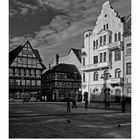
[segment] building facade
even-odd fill
[[[81,76],[78,70],[75,65],[65,64],[58,64],[51,69],[45,72],[42,76],[42,87],[43,85],[42,92],[42,96],[45,101],[64,101],[67,96],[70,95],[72,98],[72,96],[76,96],[78,101],[81,101],[81,91],[78,90],[81,88]]]
[[[31,93],[35,94],[40,92],[41,90],[41,76],[42,72],[45,68],[45,66],[42,62],[42,60],[37,49],[33,49],[29,41],[28,41],[23,45],[21,45],[13,50],[9,52],[9,98],[20,99],[22,99],[24,95],[25,96],[32,96]]]
[[[124,63],[124,74],[125,72],[124,79],[124,92],[126,96],[131,97],[131,16],[129,15],[126,20],[124,32],[124,60],[125,58]]]
[[[113,9],[109,1],[108,1],[103,4],[101,12],[97,19],[96,24],[93,30],[89,30],[84,32],[84,46],[82,49],[81,57],[82,61],[81,69],[82,71],[82,95],[87,92],[88,94],[88,100],[91,101],[99,101],[97,100],[103,101],[105,98],[104,87],[108,88],[110,91],[106,98],[108,98],[113,101],[120,101],[120,96],[124,94],[124,77],[125,73],[124,68],[124,36],[123,38],[124,30],[124,18],[120,18],[120,17],[117,12]]]

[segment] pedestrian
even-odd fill
[[[67,104],[67,112],[71,112],[70,107],[70,98],[68,97],[66,98]]]
[[[76,101],[76,97],[73,97],[72,104],[73,102],[72,108],[77,108]]]
[[[73,109],[75,105],[74,104],[74,96],[72,99],[72,107]]]
[[[125,113],[125,107],[126,103],[124,95],[122,98],[121,105],[122,109],[122,113]]]
[[[85,103],[85,108],[88,108],[88,100],[86,98]]]

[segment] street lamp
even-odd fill
[[[104,98],[105,106],[105,110],[107,107],[107,95],[106,91],[107,87],[107,81],[110,77],[111,79],[111,77],[110,73],[104,73],[103,75],[102,73],[101,79],[103,79],[104,80],[103,89],[105,100]]]

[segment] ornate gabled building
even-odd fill
[[[121,18],[118,14],[112,7],[109,1],[108,1],[103,4],[101,12],[97,19],[96,24],[93,30],[89,30],[84,32],[84,46],[82,49],[81,57],[82,61],[81,69],[82,71],[82,94],[88,93],[88,100],[90,101],[94,101],[98,100],[102,101],[106,98],[108,98],[112,100],[120,101],[120,96],[121,96],[125,94],[124,89],[124,78],[125,74],[124,63],[125,60],[124,55],[124,28],[126,28],[127,24],[125,24],[125,18]],[[109,89],[110,92],[106,96],[104,90],[105,87]]]
[[[33,49],[29,41],[28,41],[23,45],[21,45],[18,47],[9,52],[9,97],[16,98],[23,98],[23,94],[27,93],[36,92],[40,92],[41,90],[41,77],[42,71],[46,68],[44,64],[43,65],[42,60],[37,49]]]
[[[76,66],[75,65],[67,64],[57,64],[51,69],[45,72],[42,76],[42,95],[43,99],[49,101],[64,101],[65,99],[68,95],[72,96],[76,96],[78,101],[81,101],[82,97],[81,95],[81,91],[78,90],[81,88],[81,76]]]

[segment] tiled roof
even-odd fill
[[[53,68],[49,70],[44,73],[44,76],[49,73],[57,72],[68,73],[76,73],[80,75],[80,74],[76,66],[75,65],[67,64],[59,64],[53,67]]]
[[[124,25],[124,36],[128,36],[131,35],[131,15],[129,15],[125,17],[124,20],[125,20]]]
[[[73,51],[81,63],[81,50],[75,49],[76,48],[71,48],[69,52],[69,54],[72,49]]]
[[[18,55],[22,49],[26,44],[29,44],[31,47],[36,57],[40,63],[43,69],[47,68],[46,67],[42,62],[42,60],[39,53],[37,49],[33,49],[29,41],[28,41],[23,45],[21,45],[9,52],[9,67],[11,65],[14,60]]]

